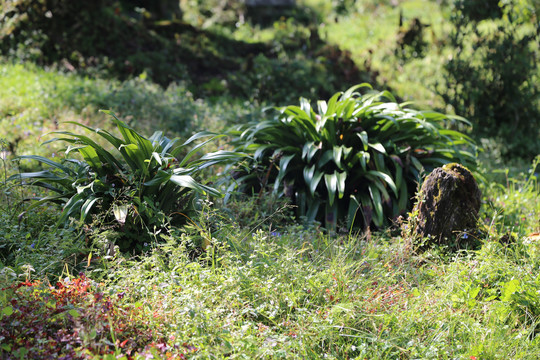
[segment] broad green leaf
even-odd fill
[[[343,164],[342,166],[341,161],[343,150],[343,146],[334,146],[333,149],[333,160],[340,170],[343,170]]]
[[[396,156],[395,155],[391,157],[391,158],[394,164],[395,170],[395,182],[396,188],[400,188],[403,180],[403,169],[400,163],[401,160]]]
[[[373,170],[369,170],[368,172],[367,170],[367,174],[377,177],[385,181],[390,187],[397,197],[398,196],[397,189],[396,185],[395,184],[391,177],[387,174],[382,172]]]
[[[403,211],[407,209],[407,205],[409,200],[409,196],[406,182],[402,182],[399,191],[398,205],[399,211]]]
[[[84,160],[89,164],[93,171],[94,171],[100,175],[100,176],[103,175],[102,168],[102,164],[100,159],[95,149],[89,146],[85,146],[78,149],[79,153],[83,156]]]
[[[312,159],[319,149],[318,146],[316,146],[314,142],[308,142],[304,144],[302,151],[302,159],[309,163]]]
[[[328,102],[326,110],[324,113],[320,113],[321,117],[322,116],[324,115],[329,117],[330,116],[334,115],[336,112],[336,104],[338,100],[341,95],[342,94],[338,92],[332,96]]]
[[[284,179],[288,172],[288,166],[290,162],[296,155],[297,154],[294,154],[290,155],[281,157],[280,162],[278,168],[279,172],[274,184],[274,192],[277,192],[278,189],[281,184],[282,180]]]
[[[86,219],[92,208],[92,207],[98,199],[99,198],[88,198],[81,207],[80,221],[84,223]]]
[[[359,209],[361,213],[361,205],[357,198],[355,196],[351,195],[350,194],[349,203],[349,207],[347,213],[348,223],[348,227],[351,228],[355,221],[359,211]]]
[[[320,100],[318,102],[317,100],[318,110],[319,114],[322,116],[327,115],[328,111],[328,105],[326,101]]]
[[[343,198],[345,191],[347,176],[347,172],[335,172],[337,179],[337,185],[338,195],[339,199]]]
[[[310,102],[308,99],[304,98],[300,98],[300,107],[305,114],[310,114],[311,110],[311,107]]]
[[[256,146],[257,150],[254,153],[253,157],[258,160],[261,161],[266,150],[272,149],[275,146],[270,144],[266,144],[264,145],[260,145]]]
[[[362,83],[351,87],[346,91],[343,93],[342,98],[348,98],[352,96],[356,91],[357,90],[361,88],[365,88],[372,89],[372,86],[368,83]]]
[[[219,150],[215,152],[204,154],[199,160],[193,162],[194,168],[195,166],[197,171],[214,165],[219,164],[235,162],[237,163],[243,159],[248,157],[248,155],[244,153],[231,151]]]
[[[66,312],[74,318],[76,318],[80,316],[81,314],[75,309],[71,309]]]
[[[362,132],[357,134],[357,135],[360,139],[362,142],[364,147],[364,151],[367,151],[368,149],[369,144],[368,141],[368,135],[366,131],[362,131]]]
[[[187,175],[173,175],[170,177],[170,181],[179,186],[189,188],[194,190],[204,195],[221,196],[220,192],[210,187],[197,183],[191,176]]]
[[[59,218],[58,222],[60,223],[64,223],[68,220],[71,215],[79,213],[83,204],[84,204],[85,200],[82,196],[84,194],[77,194],[73,196],[72,196],[65,205],[63,210]]]
[[[355,163],[358,161],[359,161],[364,171],[367,171],[367,165],[370,161],[370,154],[367,152],[363,151],[359,151],[359,152],[355,154],[355,159],[353,163]]]
[[[308,187],[310,191],[311,196],[314,196],[315,192],[316,189],[323,175],[323,172],[317,171],[315,165],[312,165],[314,166],[304,168],[303,173],[304,180]]]
[[[308,202],[308,207],[306,213],[306,217],[308,222],[311,222],[315,220],[319,211],[319,210],[321,203],[319,199],[310,199]]]
[[[329,197],[328,199],[330,204],[331,206],[334,202],[336,197],[337,185],[338,181],[336,173],[331,174],[324,174],[324,176],[325,182]]]
[[[154,158],[159,165],[162,166],[163,164],[163,160],[160,154],[156,152],[153,152],[152,154],[152,158]]]
[[[153,151],[153,147],[150,141],[139,134],[125,123],[121,121],[114,117],[113,121],[124,138],[126,143],[125,146],[136,145],[144,158],[149,159]]]
[[[386,154],[386,150],[382,144],[380,143],[369,143],[368,146],[376,150],[381,153]]]
[[[382,202],[381,196],[379,190],[376,186],[370,185],[368,187],[373,204],[374,214],[373,220],[376,226],[380,227],[383,223],[384,219],[383,211]]]
[[[422,163],[415,157],[413,156],[411,156],[410,159],[414,167],[419,171],[421,171],[423,167]]]
[[[144,186],[151,187],[159,186],[168,181],[169,181],[172,175],[171,173],[161,170],[159,170],[155,176],[150,180],[144,183]]]
[[[133,173],[137,174],[141,173],[146,176],[148,173],[147,165],[145,161],[147,159],[137,144],[130,143],[132,144],[122,145],[119,149],[122,154],[123,154],[124,158],[133,171]]]

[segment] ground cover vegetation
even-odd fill
[[[537,4],[526,1],[480,2],[474,1],[298,1],[295,7],[254,9],[239,1],[183,1],[174,13],[138,0],[136,7],[127,2],[83,2],[24,0],[1,3],[0,126],[0,358],[130,359],[247,358],[414,359],[538,359],[540,224],[537,78]],[[454,160],[469,165],[483,193],[478,232],[455,234],[463,239],[475,236],[475,249],[460,249],[442,244],[420,249],[411,231],[416,215],[411,211],[417,186],[431,168]],[[504,51],[520,48],[519,63]],[[520,139],[502,139],[506,128]]]

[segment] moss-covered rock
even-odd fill
[[[431,239],[431,243],[440,243],[448,245],[453,248],[458,248],[471,243],[470,234],[475,232],[480,207],[481,193],[471,172],[465,167],[456,163],[451,163],[439,168],[434,169],[424,182],[418,195],[418,199],[413,212],[416,215],[414,233],[418,237]]]

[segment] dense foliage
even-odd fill
[[[437,166],[453,161],[469,164],[474,163],[474,153],[468,152],[473,143],[469,137],[457,131],[444,128],[450,121],[467,123],[464,119],[430,111],[419,111],[398,103],[390,92],[368,92],[362,95],[358,90],[369,85],[364,84],[353,87],[342,93],[337,93],[328,101],[319,101],[315,112],[307,99],[302,99],[299,106],[288,106],[279,109],[279,115],[274,119],[254,123],[241,127],[232,134],[237,137],[233,140],[238,150],[253,153],[253,160],[247,164],[247,173],[237,179],[244,191],[266,191],[266,186],[271,184],[274,193],[281,191],[293,199],[298,208],[298,215],[306,217],[308,221],[318,220],[323,222],[331,229],[335,229],[338,221],[346,221],[350,226],[355,220],[367,227],[373,222],[378,227],[386,225],[388,221],[407,210],[421,172],[430,170]]]
[[[495,138],[500,145],[504,156],[519,156],[531,158],[540,152],[539,138],[540,116],[540,95],[538,57],[540,53],[540,23],[535,12],[535,4],[530,1],[490,1],[456,1],[451,20],[454,28],[449,39],[453,54],[445,66],[447,74],[439,90],[447,104],[451,104],[457,114],[467,117],[474,124],[475,134],[479,137]],[[494,18],[491,23],[480,22],[487,18]]]
[[[54,131],[62,136],[49,141],[63,141],[71,145],[65,150],[66,157],[59,162],[37,155],[20,156],[21,160],[36,160],[50,167],[46,170],[17,174],[12,177],[33,186],[40,186],[55,193],[41,198],[32,207],[48,202],[60,203],[64,207],[58,223],[68,224],[73,217],[83,223],[98,221],[102,229],[112,228],[118,231],[116,243],[123,250],[142,250],[144,244],[161,232],[166,230],[166,226],[185,219],[194,207],[194,195],[220,196],[220,192],[193,179],[204,168],[239,156],[238,154],[222,151],[206,154],[195,160],[191,159],[202,146],[219,137],[209,132],[197,133],[181,144],[178,138],[170,140],[160,132],[156,132],[149,138],[144,137],[111,114],[113,122],[121,134],[120,138],[103,129],[94,129],[79,123],[74,124],[98,135],[107,142],[112,149],[106,149],[93,139],[85,135],[66,131]],[[211,138],[195,146],[186,152],[187,146],[204,137]],[[82,161],[71,155],[75,150],[82,156]]]
[[[0,54],[17,61],[32,61],[44,66],[52,66],[66,71],[126,79],[143,74],[162,86],[181,81],[189,85],[190,90],[197,95],[212,96],[232,95],[236,97],[264,102],[271,98],[275,102],[293,101],[299,96],[327,96],[345,86],[370,79],[368,71],[361,72],[346,53],[329,51],[315,26],[307,27],[285,19],[280,14],[268,25],[279,29],[272,39],[242,41],[229,36],[227,28],[207,29],[207,23],[213,24],[217,15],[221,20],[232,15],[244,17],[245,6],[220,2],[211,8],[216,12],[209,14],[207,10],[213,3],[187,4],[186,19],[194,21],[198,28],[178,18],[166,19],[161,7],[150,1],[137,2],[102,0],[90,4],[61,0],[19,0],[0,5]],[[301,7],[290,9],[295,14],[301,14],[311,20],[311,12]],[[245,23],[237,22],[240,29]]]

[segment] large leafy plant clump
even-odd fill
[[[112,120],[122,137],[118,137],[103,129],[95,129],[76,122],[69,122],[99,136],[114,149],[108,150],[91,137],[67,131],[54,131],[61,136],[48,141],[61,141],[69,143],[64,160],[56,161],[37,155],[20,156],[21,159],[35,160],[49,167],[41,171],[18,174],[11,178],[21,180],[28,184],[51,190],[52,194],[38,199],[31,207],[51,202],[64,206],[58,222],[66,224],[74,218],[83,223],[90,223],[94,214],[102,229],[110,228],[119,234],[118,244],[121,250],[141,250],[144,243],[172,222],[184,221],[190,210],[194,209],[193,199],[195,195],[210,196],[222,196],[218,190],[200,183],[195,179],[201,170],[215,164],[237,158],[240,154],[224,151],[208,153],[198,158],[193,159],[202,146],[221,136],[208,132],[199,132],[180,144],[180,138],[170,139],[157,131],[150,138],[145,138],[108,111],[103,111],[112,116]],[[189,149],[190,145],[203,138],[207,139]],[[77,152],[82,158],[71,155]]]
[[[290,106],[279,108],[279,114],[276,118],[243,126],[233,131],[235,148],[254,155],[244,169],[238,172],[236,177],[243,191],[263,191],[271,184],[274,192],[279,193],[281,189],[292,198],[297,206],[298,216],[305,216],[308,221],[319,220],[330,229],[335,229],[339,220],[346,220],[349,226],[353,224],[368,226],[372,223],[378,227],[384,226],[390,218],[394,217],[408,209],[422,171],[450,162],[458,162],[470,166],[474,163],[473,142],[469,137],[455,130],[444,128],[448,122],[469,124],[465,119],[432,111],[419,111],[398,103],[389,91],[369,92],[363,95],[357,91],[362,88],[372,89],[369,84],[359,84],[342,93],[337,93],[328,101],[317,101],[317,113],[306,99],[300,99],[300,106]]]

